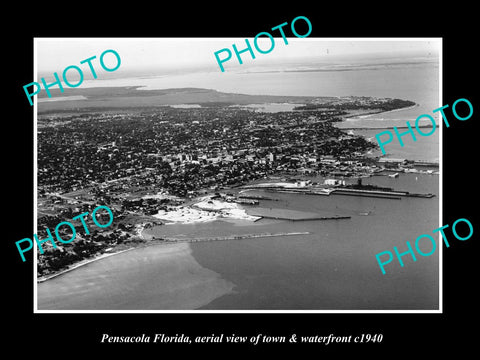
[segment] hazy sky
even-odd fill
[[[211,71],[220,71],[213,52],[227,47],[233,52],[231,44],[236,44],[239,50],[245,48],[245,38],[36,38],[38,72],[56,72],[60,75],[64,68],[70,65],[76,65],[88,72],[88,64],[81,65],[80,61],[96,55],[97,59],[92,63],[100,70],[99,58],[101,53],[109,48],[118,52],[122,61],[121,67],[115,72],[120,73],[151,68],[170,70],[201,67]],[[248,52],[242,55],[245,64],[240,69],[244,70],[249,66],[262,66],[313,59],[323,62],[339,56],[358,55],[370,55],[373,59],[377,53],[382,53],[392,57],[431,56],[436,59],[441,48],[441,39],[437,38],[427,39],[364,39],[287,38],[289,44],[285,46],[283,38],[275,38],[275,47],[269,54],[260,54],[254,49],[257,58],[252,60]],[[232,59],[224,64],[226,71],[240,67],[234,53]],[[259,43],[260,47],[268,49],[270,45],[270,39],[266,38]],[[253,48],[253,39],[249,39]],[[113,54],[107,55],[113,59]]]

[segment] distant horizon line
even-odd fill
[[[414,62],[420,60],[438,61],[441,54],[441,49],[409,49],[399,48],[392,50],[364,51],[360,50],[347,53],[336,53],[334,49],[330,50],[328,46],[317,53],[311,53],[301,56],[297,53],[291,54],[287,56],[269,56],[265,57],[257,56],[254,63],[248,62],[248,67],[281,66],[291,66],[295,64],[308,64],[317,63],[334,65],[338,62],[343,63],[346,61],[355,63],[359,62],[363,63],[383,61],[389,62],[393,60],[400,61],[410,60]],[[150,70],[178,71],[200,69],[209,69],[212,71],[218,71],[217,65],[213,53],[209,62],[204,59],[196,63],[166,62],[162,63],[160,59],[158,63],[147,63],[139,66],[139,62],[135,62],[124,60],[119,71],[140,72]],[[37,73],[45,73],[64,70],[57,67],[73,65],[79,65],[81,58],[76,63],[68,64],[48,65],[42,66],[39,61],[38,54],[39,49],[37,49],[36,64]]]
[[[287,61],[272,61],[268,64],[264,63],[259,63],[246,68],[231,69],[229,73],[254,74],[258,73],[293,72],[330,72],[364,70],[372,70],[381,69],[388,66],[405,66],[423,64],[439,64],[440,60],[438,56],[405,56],[399,57],[398,54],[388,54],[392,56],[382,58],[378,58],[379,52],[376,57],[371,54],[367,57],[363,53],[353,56],[352,62],[343,63],[338,61],[351,58],[353,55],[331,55],[333,61],[328,61],[324,58],[312,57],[307,57],[304,59],[291,59]],[[203,65],[176,67],[161,65],[150,65],[143,67],[133,67],[121,69],[114,73],[109,74],[109,79],[118,79],[136,77],[172,76],[199,73],[217,72],[219,71],[209,65]],[[37,70],[37,78],[44,77],[46,80],[53,76],[54,71],[58,74],[60,70],[55,71],[51,70]],[[70,77],[74,80],[76,74]],[[84,75],[89,75],[87,71]]]

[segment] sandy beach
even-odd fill
[[[40,277],[37,276],[37,282],[40,283],[49,280],[66,273],[74,270],[82,266],[84,266],[95,261],[101,260],[101,259],[119,254],[128,251],[135,249],[133,248],[129,248],[127,249],[110,253],[111,252],[106,253],[103,253],[92,258],[88,258],[73,264],[67,268],[58,272],[46,276]]]
[[[174,310],[195,309],[205,305],[220,296],[230,293],[235,285],[223,279],[216,273],[200,266],[191,254],[191,250],[189,244],[184,243],[155,245],[136,249],[97,260],[67,273],[61,275],[37,285],[38,310],[126,310],[133,309],[156,310]]]

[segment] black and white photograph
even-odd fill
[[[242,38],[163,39],[159,38],[36,39],[37,80],[44,88],[35,96],[37,136],[37,238],[47,238],[46,227],[57,236],[55,243],[47,240],[36,256],[37,310],[149,310],[332,311],[401,310],[440,311],[439,280],[439,252],[429,238],[414,240],[422,234],[431,234],[441,226],[439,214],[440,132],[442,117],[432,111],[441,107],[441,38],[342,39],[262,37],[253,44]],[[91,215],[98,205],[111,209],[111,225],[98,227]],[[63,72],[63,88],[53,83],[55,68]],[[110,219],[104,208],[94,212],[102,225]],[[56,224],[83,214],[85,229],[79,217],[58,228]],[[218,60],[234,54],[228,62],[214,61],[218,49]],[[257,51],[273,48],[267,55]],[[416,122],[421,114],[431,115]]]
[[[167,3],[23,4],[5,13],[3,59],[5,75],[2,156],[4,253],[5,351],[21,356],[30,350],[36,358],[186,357],[208,358],[246,355],[250,358],[301,357],[333,358],[394,356],[434,358],[451,351],[462,357],[474,353],[478,332],[471,320],[475,317],[478,244],[478,219],[475,172],[479,115],[474,11],[468,4],[428,5],[401,3],[320,3],[259,4]]]

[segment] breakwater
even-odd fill
[[[316,217],[298,218],[293,218],[285,216],[285,217],[280,216],[276,216],[262,215],[263,218],[280,220],[297,221],[301,221],[322,220],[334,220],[349,219],[352,217],[350,216],[338,216],[337,215],[331,216],[320,216]]]
[[[278,233],[266,233],[250,234],[234,235],[213,237],[203,238],[196,238],[182,239],[170,237],[166,237],[160,239],[153,237],[153,240],[158,240],[164,242],[176,242],[174,243],[182,242],[186,242],[190,243],[197,242],[220,241],[233,240],[240,240],[256,238],[275,237],[284,236],[307,235],[312,234],[309,232],[282,232]]]

